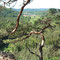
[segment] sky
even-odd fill
[[[25,8],[60,8],[60,0],[33,0],[32,2],[28,4]],[[18,9],[22,6],[23,0],[18,0],[17,3],[14,8]]]

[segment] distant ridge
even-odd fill
[[[34,9],[30,8],[32,9],[26,8],[28,9],[24,9],[24,11],[47,11],[49,9],[47,8],[41,8],[35,9],[37,8]],[[12,9],[16,11],[20,11],[20,9]]]

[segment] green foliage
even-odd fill
[[[4,47],[3,51],[4,50],[5,51],[14,53],[15,55],[18,59],[19,60],[28,60],[30,57],[30,60],[38,60],[38,58],[34,55],[30,54],[26,49],[26,47],[28,47],[33,51],[37,51],[37,53],[39,53],[38,50],[38,48],[36,48],[36,42],[37,44],[41,43],[41,39],[40,35],[31,34],[33,35],[29,38],[23,41],[20,41],[14,44],[13,43],[9,43],[8,42],[11,42],[16,40],[20,40],[26,36],[28,34],[29,34],[30,31],[39,31],[45,26],[46,26],[49,22],[52,26],[47,29],[44,31],[44,35],[46,40],[45,41],[46,47],[42,48],[44,49],[44,53],[43,56],[44,54],[44,59],[47,60],[59,60],[60,58],[59,59],[60,53],[59,54],[60,50],[59,52],[60,48],[59,50],[60,44],[60,13],[58,9],[50,9],[47,11],[42,12],[44,11],[39,12],[41,11],[33,12],[30,13],[32,14],[34,13],[38,15],[34,16],[23,16],[24,13],[27,13],[25,12],[24,12],[21,17],[19,24],[18,31],[17,29],[16,33],[12,34],[13,35],[9,34],[14,28],[16,24],[16,21],[17,17],[16,19],[18,12],[11,10],[13,9],[9,9],[3,8],[3,10],[1,6],[0,9],[1,7],[0,12],[0,43],[2,43],[2,47],[4,42],[6,45],[8,43],[8,46],[9,47]],[[47,21],[50,19],[52,21]],[[47,24],[43,23],[46,22],[47,22]],[[27,12],[29,13],[31,12],[29,12]],[[50,13],[47,13],[48,12]],[[57,56],[59,57],[56,57]]]
[[[59,60],[60,58],[58,57],[52,57],[54,58],[46,59],[47,60]]]
[[[57,12],[57,9],[53,8],[50,8],[49,11],[49,13],[53,15],[54,14]]]

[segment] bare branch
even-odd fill
[[[45,38],[43,34],[41,32],[41,40],[42,38],[41,46],[43,47],[45,42]]]
[[[39,60],[43,60],[43,53],[42,48],[44,47],[45,39],[44,35],[41,33],[41,37],[42,41],[39,47],[39,49],[40,55],[37,54],[33,52],[27,47],[27,48],[31,54],[33,54],[37,56],[38,58],[39,56]]]
[[[4,8],[5,7],[5,3],[6,4],[10,2],[12,1],[10,0],[6,1],[8,2],[2,1],[4,4]]]
[[[5,2],[6,4],[10,2],[12,0],[7,0],[9,1]]]
[[[39,59],[39,60],[43,60],[43,53],[42,49],[44,46],[45,42],[45,38],[43,34],[41,32],[41,37],[42,41],[40,45],[39,50],[41,55]]]
[[[39,55],[34,52],[33,52],[28,48],[27,48],[31,54],[33,54],[37,56],[37,57],[41,57]]]

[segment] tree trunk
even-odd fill
[[[39,60],[43,60],[43,51],[42,50],[43,46],[40,45],[39,49],[40,53],[40,55]]]

